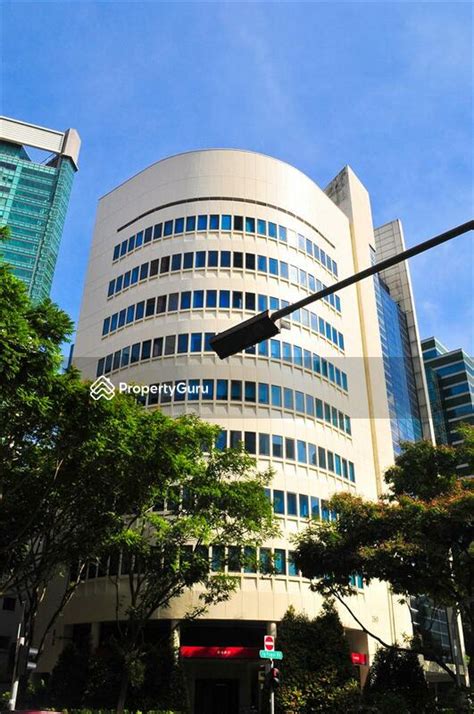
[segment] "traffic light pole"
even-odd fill
[[[271,681],[270,686],[270,714],[274,714],[275,710],[275,696],[273,683]],[[272,672],[274,665],[274,661],[272,658],[270,661],[270,672]]]

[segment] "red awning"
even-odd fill
[[[259,659],[259,649],[251,647],[229,646],[180,646],[180,655],[184,658],[222,659]]]

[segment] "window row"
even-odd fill
[[[227,233],[235,232],[255,235],[272,240],[280,241],[289,246],[301,251],[318,262],[334,276],[338,278],[338,269],[337,264],[326,252],[310,239],[284,226],[262,219],[237,215],[221,214],[202,215],[182,217],[165,221],[148,227],[114,246],[113,253],[113,262],[133,251],[157,240],[187,233],[201,232],[205,233],[221,231]]]
[[[272,504],[275,515],[284,515],[308,519],[310,518],[327,521],[331,521],[336,520],[336,512],[329,508],[327,501],[321,500],[317,497],[304,494],[299,494],[276,489],[265,489],[266,495]]]
[[[251,431],[232,431],[221,431],[216,442],[216,448],[220,449],[231,448],[237,448],[241,443],[249,454],[293,461],[327,471],[354,483],[356,479],[354,463],[331,451],[302,440],[297,440],[276,434],[258,433]]]
[[[293,389],[261,382],[220,379],[190,379],[156,384],[148,392],[148,405],[167,404],[173,402],[196,401],[211,401],[236,402],[266,406],[307,416],[315,420],[320,420],[351,436],[351,420],[349,416],[320,399]]]
[[[281,278],[308,290],[313,293],[324,289],[328,287],[310,273],[286,262],[260,255],[249,253],[213,250],[179,253],[159,258],[141,264],[111,280],[108,286],[107,297],[110,297],[149,278],[185,270],[196,270],[208,268],[229,268],[250,271]],[[340,312],[341,308],[341,302],[339,296],[332,294],[322,299]]]
[[[302,577],[294,562],[294,552],[276,548],[247,546],[245,547],[216,544],[211,546],[201,545],[197,546],[187,545],[181,546],[180,550],[176,557],[180,559],[182,566],[197,567],[201,568],[206,572],[227,572],[231,574],[247,574],[286,575],[292,577]],[[133,557],[122,553],[115,553],[109,557],[90,562],[83,569],[80,575],[81,580],[109,577],[125,576],[140,570],[140,562]],[[79,574],[77,565],[70,570],[70,581],[75,581]]]
[[[232,310],[264,311],[268,309],[274,311],[287,306],[288,301],[274,297],[250,292],[223,290],[195,290],[166,294],[140,301],[108,316],[103,320],[102,337],[106,336],[137,321],[153,316],[187,310],[219,309]],[[293,322],[307,328],[330,342],[342,352],[345,348],[344,335],[327,321],[312,311],[303,308],[294,312],[287,318]]]
[[[159,337],[125,347],[98,360],[96,377],[100,376],[138,362],[161,357],[179,354],[213,352],[209,342],[215,333],[184,333]],[[266,357],[310,371],[317,376],[325,378],[334,385],[348,392],[348,381],[346,373],[324,358],[301,347],[277,340],[271,339],[258,344],[245,350],[246,354],[256,354],[260,357]]]

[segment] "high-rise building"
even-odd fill
[[[422,340],[423,358],[437,443],[441,444],[458,445],[462,440],[456,428],[463,423],[474,424],[474,363],[472,358],[461,348],[449,351],[435,336]],[[461,476],[471,475],[467,464],[460,467],[459,471]]]
[[[0,245],[0,254],[3,260],[12,265],[14,274],[26,283],[31,298],[36,301],[49,296],[52,282],[74,174],[77,170],[80,141],[78,133],[72,128],[64,132],[48,129],[5,117],[0,117],[0,225],[8,225],[12,233],[9,241]],[[32,160],[28,153],[28,147],[43,151],[44,160]]]
[[[210,337],[260,310],[279,308],[370,265],[376,243],[367,191],[349,168],[344,169],[325,192],[293,166],[260,154],[235,150],[211,150],[186,153],[159,161],[100,199],[73,359],[86,378],[107,377],[110,381],[175,386],[185,384],[188,390],[162,390],[161,395],[149,395],[148,404],[174,416],[189,411],[222,426],[219,446],[243,444],[263,468],[271,464],[275,474],[268,494],[282,526],[282,536],[265,545],[260,554],[262,561],[272,549],[277,573],[271,578],[234,567],[240,582],[238,593],[227,602],[215,606],[197,623],[183,623],[179,629],[181,652],[195,711],[235,711],[257,703],[259,653],[265,632],[273,634],[289,605],[314,617],[320,610],[321,598],[313,593],[292,562],[292,536],[305,527],[312,516],[327,520],[333,517],[326,503],[334,492],[346,491],[375,499],[383,490],[383,472],[393,461],[392,420],[386,386],[376,292],[373,280],[366,280],[294,314],[277,337],[221,362],[208,345]],[[65,610],[40,665],[50,669],[67,638],[81,637],[86,626],[96,646],[115,619],[113,584],[107,580],[107,563],[99,571],[94,566]],[[411,629],[408,609],[393,601],[386,584],[373,582],[369,587],[356,576],[357,594],[350,598],[353,609],[384,640],[393,642]],[[352,648],[365,673],[377,646],[342,609],[340,613]],[[175,601],[165,616],[157,616],[163,626],[181,620],[198,595],[192,592]],[[219,708],[219,702],[232,700],[234,709]],[[219,561],[219,553],[209,552],[211,562]]]

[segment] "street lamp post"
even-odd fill
[[[270,314],[268,310],[260,313],[216,335],[210,339],[210,345],[220,358],[224,359],[245,349],[281,333],[276,321],[289,315],[295,311],[342,289],[434,247],[451,239],[474,229],[474,220],[470,220],[445,232],[378,263],[336,283]]]

